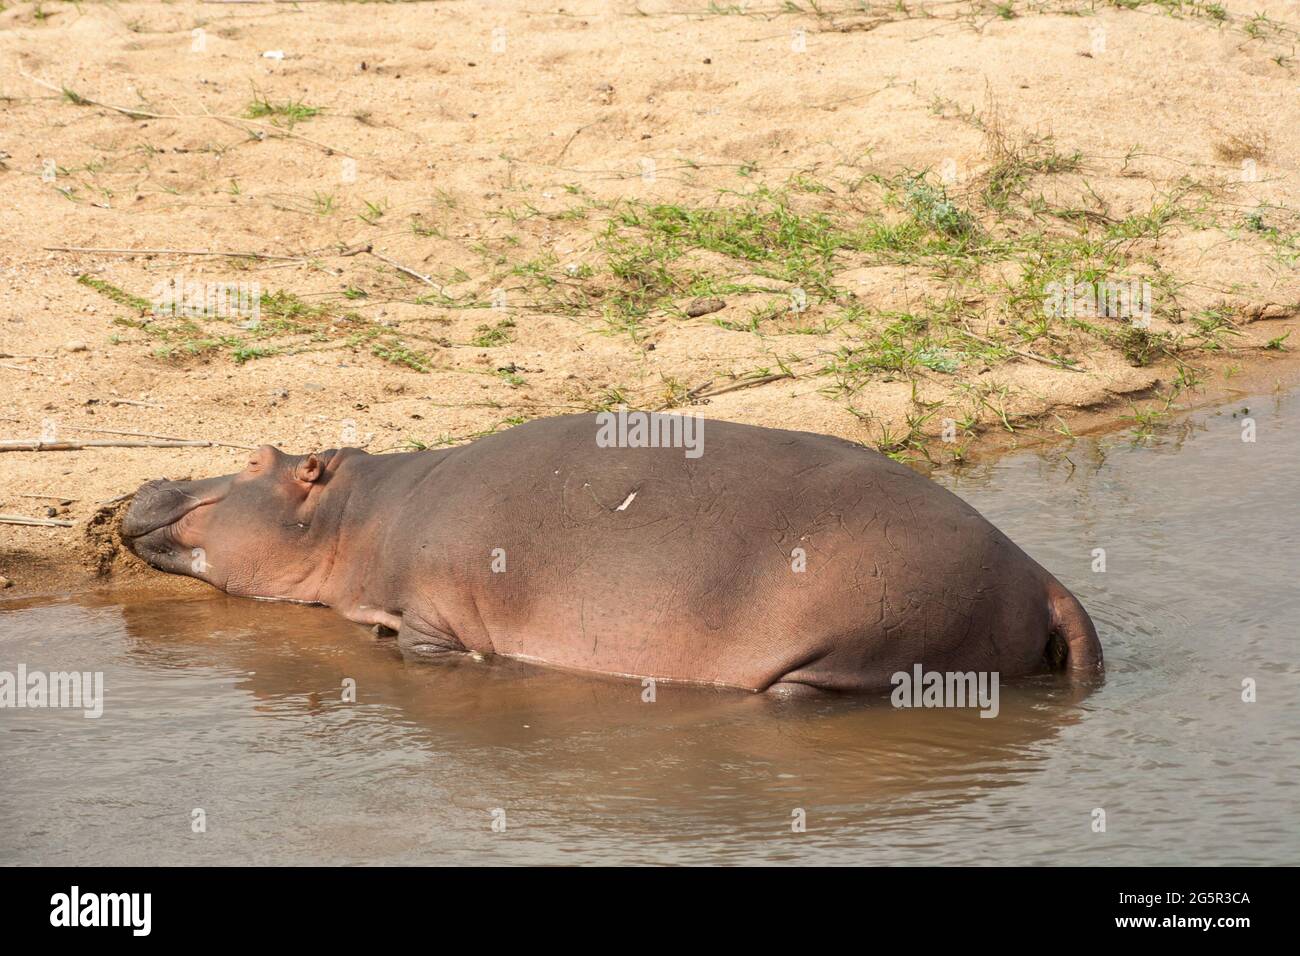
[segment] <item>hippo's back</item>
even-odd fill
[[[454,578],[453,592],[469,594],[491,650],[582,669],[763,687],[789,673],[822,674],[824,684],[852,686],[869,672],[909,665],[927,644],[932,659],[996,625],[1007,601],[997,577],[1010,568],[1038,568],[968,504],[908,468],[861,446],[828,436],[699,419],[692,424],[652,423],[677,446],[652,447],[630,425],[625,430],[596,414],[537,420],[454,450],[440,460],[429,545],[443,573]],[[976,640],[971,647],[975,664],[996,654],[994,643]]]

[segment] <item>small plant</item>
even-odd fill
[[[526,381],[519,375],[517,366],[512,364],[496,370],[496,374],[507,384],[514,389],[526,385]]]
[[[426,354],[409,348],[399,341],[395,340],[374,342],[371,347],[371,353],[377,357],[391,364],[402,366],[424,374],[431,370],[430,358]]]
[[[1243,135],[1230,135],[1213,146],[1216,158],[1223,162],[1238,163],[1247,159],[1263,161],[1268,153],[1268,140],[1261,134],[1251,134]]]
[[[959,239],[970,237],[976,229],[973,217],[954,203],[942,186],[936,187],[928,183],[921,177],[914,177],[905,188],[906,206],[917,221],[928,228],[950,237]]]
[[[1135,423],[1133,441],[1139,443],[1153,438],[1158,428],[1169,419],[1169,407],[1141,409],[1134,405],[1132,408],[1133,414],[1128,418]]]
[[[142,315],[147,314],[154,308],[151,302],[139,296],[133,295],[110,283],[82,273],[77,279],[78,283],[93,289],[110,300],[118,304],[131,309]]]
[[[236,345],[232,348],[231,356],[235,363],[241,365],[248,361],[259,358],[269,357],[278,354],[279,349],[269,346]]]
[[[298,123],[314,117],[321,112],[320,108],[309,106],[300,101],[287,100],[279,103],[273,102],[254,88],[254,98],[245,109],[244,117],[250,119],[257,119],[270,117],[273,124],[291,128]]]
[[[379,203],[375,203],[368,201],[364,201],[366,211],[358,215],[359,219],[369,225],[375,225],[378,221],[385,214],[387,207],[387,201],[382,201]]]
[[[634,403],[630,399],[625,389],[620,386],[607,386],[595,399],[586,399],[586,403],[591,411],[600,412],[606,412],[616,410],[619,406],[634,407]]]
[[[419,213],[411,215],[411,229],[414,234],[421,237],[431,237],[446,238],[445,231],[440,227],[434,224],[427,222]]]
[[[1145,367],[1166,350],[1166,336],[1135,326],[1128,326],[1116,335],[1116,341],[1126,360],[1135,367]]]
[[[1177,374],[1173,383],[1174,389],[1180,392],[1195,388],[1200,384],[1201,378],[1199,370],[1183,362],[1177,361]]]
[[[472,345],[482,348],[494,347],[510,343],[514,338],[515,322],[511,319],[504,319],[492,326],[484,324],[477,327],[475,336],[470,340]]]
[[[1225,307],[1219,307],[1202,310],[1191,317],[1192,324],[1195,328],[1200,347],[1210,351],[1221,350],[1224,346],[1223,337],[1226,335],[1239,336],[1241,333],[1232,320],[1230,310]]]
[[[1277,230],[1266,224],[1262,213],[1258,211],[1252,211],[1245,216],[1245,227],[1251,231],[1259,233],[1275,233]]]

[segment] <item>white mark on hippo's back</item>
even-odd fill
[[[619,511],[623,511],[627,509],[635,498],[637,493],[636,491],[632,491],[620,505],[614,510]]]

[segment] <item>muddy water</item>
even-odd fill
[[[1046,678],[1003,687],[999,717],[981,720],[974,711],[896,711],[880,701],[778,702],[739,694],[660,685],[655,703],[642,703],[640,686],[505,664],[404,665],[392,649],[327,611],[225,598],[116,599],[111,595],[0,604],[0,669],[103,671],[106,700],[98,720],[65,710],[0,710],[0,863],[122,863],[704,862],[1205,864],[1300,862],[1300,667],[1296,666],[1300,529],[1295,493],[1300,464],[1300,399],[1264,397],[1188,417],[1153,443],[1133,445],[1123,436],[1081,441],[1046,454],[1020,453],[954,479],[942,477],[1078,593],[1098,623],[1110,669],[1104,688],[1083,697]],[[1241,442],[1243,404],[1257,423],[1257,442]],[[1243,678],[1257,682],[1257,703],[1241,701]],[[807,832],[791,832],[794,810],[806,812]],[[356,703],[340,700],[348,678],[356,681]],[[194,810],[204,811],[207,832],[193,833]],[[1093,570],[1095,548],[1105,548],[1105,572]],[[1097,808],[1105,810],[1105,833],[1092,829]],[[504,810],[505,831],[492,830],[497,809]]]

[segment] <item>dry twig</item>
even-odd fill
[[[7,524],[35,526],[64,527],[72,527],[75,523],[70,520],[45,518],[37,518],[20,515],[0,514],[0,523]]]

